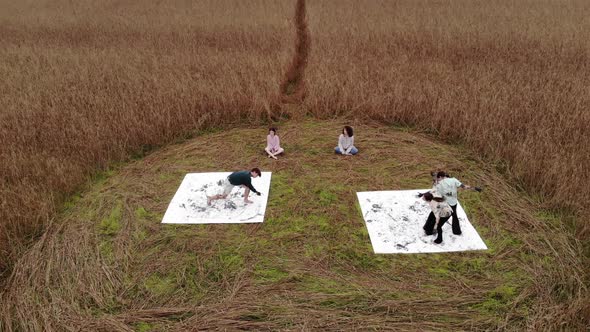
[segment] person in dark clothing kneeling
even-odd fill
[[[258,196],[262,195],[253,186],[251,182],[251,178],[255,178],[261,176],[261,172],[259,168],[254,168],[250,171],[240,171],[230,174],[227,178],[223,180],[222,186],[223,188],[223,193],[212,196],[207,196],[207,204],[210,205],[212,201],[220,199],[224,199],[231,193],[232,189],[236,186],[240,186],[245,188],[244,199],[244,203],[253,203],[248,199],[250,191],[255,192]]]

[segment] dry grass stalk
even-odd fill
[[[205,1],[182,8],[160,2],[144,7],[128,0],[115,3],[55,0],[23,3],[1,0],[0,31],[0,142],[0,270],[7,272],[55,216],[66,197],[77,190],[96,171],[149,149],[189,136],[196,131],[229,126],[239,122],[262,122],[280,83],[282,65],[287,62],[290,28],[285,22],[292,14],[291,3],[259,0],[246,4],[230,1]],[[581,233],[589,234],[588,213],[579,197],[590,197],[590,153],[589,136],[590,110],[588,38],[584,35],[590,28],[584,13],[586,1],[574,0],[564,4],[546,0],[529,3],[462,1],[442,5],[424,2],[360,4],[352,0],[311,2],[298,26],[313,31],[314,52],[307,62],[309,38],[299,39],[292,68],[305,68],[306,96],[301,108],[315,118],[343,117],[415,126],[435,133],[444,139],[462,142],[485,157],[521,186],[539,197],[545,207],[579,211],[576,228]],[[295,80],[302,86],[302,72],[295,70],[287,72],[286,81]],[[304,13],[303,0],[296,7]]]
[[[0,330],[130,330],[142,323],[177,331],[224,329],[346,330],[390,327],[396,330],[542,330],[583,328],[588,301],[584,267],[587,261],[580,251],[581,247],[560,223],[541,221],[534,213],[539,207],[513,188],[493,167],[480,167],[473,157],[424,137],[373,125],[354,124],[361,155],[347,160],[330,154],[343,123],[310,121],[284,124],[279,128],[289,154],[275,162],[259,154],[266,132],[265,128],[231,130],[205,136],[161,150],[121,168],[117,174],[89,189],[19,262],[0,301]],[[481,194],[466,192],[461,195],[472,221],[492,249],[486,253],[458,253],[450,255],[373,255],[355,204],[355,191],[427,186],[430,167],[443,168],[460,175],[466,183],[483,185],[487,189]],[[273,172],[273,187],[264,225],[217,225],[186,227],[158,224],[183,175],[187,172],[231,170],[254,164]],[[102,223],[116,214],[119,230],[105,234]],[[323,191],[338,197],[339,204],[321,203],[317,196]],[[507,305],[495,307],[495,303],[514,292]],[[279,277],[260,274],[261,269],[266,272],[281,271]],[[236,142],[219,154],[224,142]],[[442,275],[436,270],[448,263]],[[503,293],[504,286],[516,287]],[[337,180],[347,177],[346,185]]]

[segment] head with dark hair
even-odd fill
[[[444,198],[440,197],[435,197],[431,192],[427,192],[422,195],[422,199],[428,202],[434,200],[438,202],[440,202],[444,201]]]
[[[277,130],[276,127],[270,127],[269,130],[269,135],[271,132],[276,135]]]
[[[259,168],[253,168],[251,171],[252,176],[255,177],[261,176],[261,172]],[[256,174],[256,176],[253,175]]]
[[[342,133],[348,136],[348,137],[352,137],[353,135],[353,128],[349,126],[344,126]]]
[[[438,171],[436,175],[438,179],[439,178],[444,178],[449,176],[446,172],[442,171]]]

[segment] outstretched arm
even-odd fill
[[[473,191],[481,192],[482,190],[482,188],[478,187],[473,187],[468,185],[462,184],[460,186],[461,189],[468,190],[475,190]]]
[[[253,192],[260,196],[262,194],[256,190],[251,183],[251,182],[245,185]]]

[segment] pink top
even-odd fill
[[[267,137],[267,146],[270,150],[272,152],[278,151],[280,147],[280,140],[278,136],[276,135],[273,136],[269,135]]]

